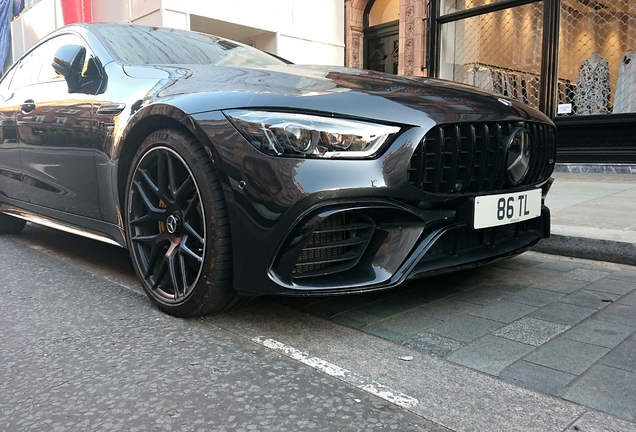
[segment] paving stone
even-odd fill
[[[396,295],[391,295],[392,290],[384,291],[384,297],[374,302],[361,305],[358,309],[364,312],[383,317],[388,317],[408,310],[452,295],[457,292],[454,288],[434,286],[430,284],[425,284],[420,287],[399,293]]]
[[[410,336],[405,334],[398,328],[384,326],[380,324],[376,323],[365,328],[364,331],[367,333],[372,334],[385,339],[400,343],[404,340]]]
[[[462,315],[453,320],[447,321],[429,329],[428,332],[463,342],[468,343],[478,338],[499,328],[502,324],[498,322],[469,315]]]
[[[454,351],[464,346],[464,343],[440,336],[425,332],[423,332],[411,337],[404,342],[404,345],[438,357],[445,357]]]
[[[313,304],[321,303],[325,299],[320,297],[303,297],[281,296],[268,296],[263,298],[265,298],[269,301],[276,303],[285,305],[295,309],[301,309],[309,306]]]
[[[636,291],[620,299],[619,303],[625,305],[632,306],[636,306]]]
[[[632,291],[636,290],[636,283],[632,282],[628,282],[616,279],[605,278],[589,285],[584,289],[589,290],[598,291],[608,293],[622,295],[628,294]]]
[[[447,277],[443,280],[442,284],[449,289],[451,289],[456,293],[465,291],[476,287],[482,284],[485,278],[480,277],[473,272],[467,271],[454,276]],[[485,280],[489,279],[486,276]]]
[[[595,291],[589,291],[585,289],[574,292],[558,300],[561,302],[597,309],[602,309],[620,297],[620,295]]]
[[[401,313],[419,306],[422,303],[400,296],[397,298],[393,297],[374,302],[360,307],[357,309],[361,312],[381,317],[389,317],[393,315]],[[431,301],[435,299],[435,297],[431,295]]]
[[[562,335],[566,338],[604,347],[609,348],[614,348],[636,330],[635,327],[624,326],[620,324],[612,323],[591,318],[577,325]]]
[[[560,337],[549,342],[536,350],[526,357],[525,360],[530,362],[576,375],[583,373],[601,358],[609,352],[609,349]]]
[[[539,307],[544,306],[557,300],[563,296],[564,294],[558,291],[546,290],[533,287],[517,293],[508,297],[506,300],[518,303]]]
[[[473,368],[492,375],[498,375],[504,368],[518,360],[535,348],[531,346],[506,339],[488,335],[452,353],[447,359],[462,365]]]
[[[601,363],[608,366],[629,371],[636,373],[636,340],[628,340],[613,350],[606,356],[602,359]]]
[[[493,283],[513,281],[519,281],[523,280],[517,277],[518,271],[516,271],[500,267],[495,264],[486,268],[488,272],[479,277],[483,277],[483,282],[489,282]],[[525,281],[522,282],[525,283]]]
[[[531,318],[524,318],[494,332],[493,335],[535,346],[539,346],[547,342],[570,328],[569,326]]]
[[[608,278],[621,280],[629,282],[636,282],[636,270],[632,269],[629,269],[611,273],[608,277]]]
[[[571,279],[585,281],[590,282],[594,282],[599,280],[609,275],[610,272],[580,268],[579,268],[566,273],[566,276]]]
[[[533,284],[526,282],[522,283],[516,282],[510,282],[504,281],[494,282],[490,281],[483,284],[482,286],[494,288],[513,293],[521,291],[529,288]]]
[[[451,300],[453,299],[441,299],[426,305],[421,306],[420,309],[423,310],[425,315],[443,321],[448,320],[471,311],[479,307],[479,306],[473,303]]]
[[[607,321],[632,327],[636,327],[636,307],[617,303],[618,304],[613,304],[602,310],[594,317],[597,319]]]
[[[470,312],[469,314],[472,315],[504,323],[509,323],[518,319],[538,309],[532,306],[506,301],[499,301],[497,302],[491,303],[483,307]]]
[[[421,332],[442,322],[424,314],[424,311],[420,308],[416,308],[406,312],[390,317],[374,323],[364,328],[364,331],[398,342],[401,342],[413,335]]]
[[[569,279],[565,278],[556,278],[550,281],[534,284],[534,287],[542,289],[547,290],[555,291],[567,294],[571,293],[580,289],[584,287],[590,283],[585,281]]]
[[[523,269],[535,267],[543,263],[542,261],[534,260],[519,256],[515,258],[503,261],[497,264],[500,267],[510,269]]]
[[[499,289],[483,286],[479,286],[455,295],[451,299],[461,301],[482,305],[485,305],[502,299],[510,295],[509,292]]]
[[[559,281],[563,281],[568,280],[565,273],[554,271],[546,270],[538,268],[532,268],[518,273],[511,276],[508,280],[514,280],[516,279],[531,283],[532,285],[551,284]]]
[[[581,268],[585,269],[592,270],[604,271],[612,273],[623,270],[623,267],[619,264],[609,262],[601,261],[581,260],[582,263]]]
[[[598,310],[590,308],[558,302],[548,305],[531,314],[531,317],[557,323],[568,325],[573,325],[581,321],[597,311]]]
[[[374,315],[358,310],[352,310],[339,314],[332,318],[332,321],[352,328],[361,329],[369,325],[382,319],[380,316]]]
[[[633,420],[636,413],[636,373],[600,365],[595,367],[576,381],[563,397],[569,400],[613,414],[624,419]]]
[[[569,427],[566,432],[636,432],[636,423],[628,422],[611,415],[593,410],[589,410]]]
[[[563,272],[567,272],[575,269],[580,267],[580,263],[577,259],[576,261],[570,260],[558,260],[556,259],[551,261],[540,264],[537,268],[554,271]]]
[[[339,314],[346,311],[355,309],[367,303],[378,300],[366,294],[361,296],[344,296],[330,297],[316,303],[312,303],[303,307],[302,310],[322,318],[330,319]],[[368,293],[377,295],[380,293]]]
[[[520,361],[510,366],[499,374],[499,377],[508,381],[521,385],[549,394],[556,396],[577,376],[524,361]]]

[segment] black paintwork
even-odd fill
[[[93,29],[100,25],[72,25],[55,32],[38,45],[60,34],[72,34],[84,41],[92,53],[100,75],[80,93],[70,93],[63,79],[13,90],[0,83],[0,118],[3,136],[0,140],[0,208],[8,212],[38,215],[104,237],[126,247],[122,211],[131,160],[140,143],[154,130],[171,127],[189,130],[205,147],[222,182],[231,222],[234,262],[234,287],[241,292],[278,293],[304,293],[345,292],[385,288],[421,274],[416,265],[432,239],[468,223],[458,212],[468,197],[448,198],[431,197],[409,184],[406,171],[415,148],[431,127],[439,123],[524,121],[551,122],[538,111],[514,101],[502,103],[492,94],[475,88],[435,79],[413,79],[354,69],[280,64],[262,67],[127,65],[119,63]],[[314,114],[330,117],[358,119],[400,126],[403,131],[369,160],[283,158],[264,155],[249,144],[225,118],[224,109],[256,109]],[[313,226],[332,212],[353,209],[373,215],[378,232],[393,242],[368,246],[376,253],[366,257],[366,271],[335,278],[325,278],[298,285],[290,277],[290,251],[299,251],[292,238],[306,236]],[[544,208],[544,216],[536,220],[530,234],[510,249],[493,248],[489,253],[450,260],[426,271],[468,267],[519,253],[549,233],[549,212]],[[72,111],[65,123],[40,124],[35,120],[60,107]]]

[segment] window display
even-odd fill
[[[636,46],[636,11],[632,0],[619,0],[601,3],[564,0],[561,6],[561,12],[559,64],[559,75],[564,76],[576,81],[574,104],[570,107],[559,105],[557,115],[587,115],[632,113],[636,112],[636,75],[632,72],[636,69],[632,63],[636,60],[632,47]]]
[[[616,95],[614,107],[614,113],[619,113],[636,112],[636,51],[630,49],[624,56],[619,68],[616,90]]]
[[[608,65],[608,61],[595,52],[588,59],[584,60],[579,69],[578,81],[575,92],[575,98],[576,113],[581,115],[598,114],[606,114],[608,111],[608,107],[610,95],[610,75]]]
[[[544,106],[552,116],[573,116],[636,113],[636,11],[633,0],[619,0],[601,3],[575,0],[561,0],[559,33],[555,33],[553,42],[558,45],[558,68],[546,86],[556,86],[555,92],[556,100]],[[544,26],[544,1],[537,2],[453,20],[442,24],[440,34],[439,77],[466,83],[497,92],[539,108],[542,74],[542,49]],[[487,3],[480,0],[442,0],[441,5],[442,15],[465,11]],[[553,98],[546,87],[544,97]]]

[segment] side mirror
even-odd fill
[[[84,47],[76,45],[64,45],[56,51],[52,64],[52,66],[55,72],[67,78],[71,76],[76,76],[78,79],[82,71],[86,54],[86,50]]]
[[[72,93],[76,92],[80,88],[81,82],[81,75],[83,68],[86,55],[86,50],[84,47],[76,45],[64,45],[56,51],[52,64],[54,71],[64,77],[67,83],[69,92]]]

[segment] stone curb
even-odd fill
[[[556,234],[552,234],[550,238],[542,240],[531,250],[548,254],[568,256],[570,257],[602,261],[631,265],[636,265],[636,244],[628,241],[612,240]]]

